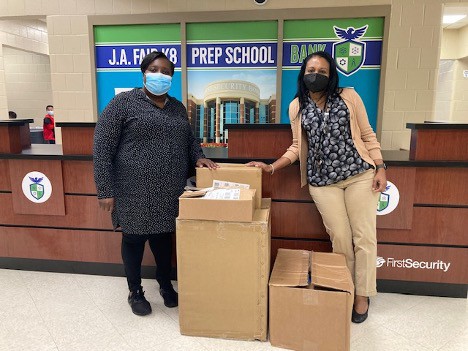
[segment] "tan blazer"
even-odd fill
[[[380,144],[377,140],[376,135],[372,129],[369,122],[365,107],[359,95],[351,88],[344,88],[340,95],[348,107],[350,114],[350,118],[351,134],[356,148],[361,158],[370,164],[375,166],[374,160],[382,159]],[[282,156],[288,158],[292,163],[299,159],[300,164],[301,182],[301,188],[307,184],[307,162],[308,142],[306,134],[302,129],[301,116],[299,109],[299,101],[296,97],[289,105],[289,115],[293,138],[292,144]]]

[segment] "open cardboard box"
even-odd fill
[[[255,167],[248,167],[243,164],[219,163],[219,168],[211,170],[207,168],[196,168],[196,184],[198,188],[204,188],[211,187],[213,183],[213,180],[219,180],[250,185],[250,189],[256,189],[255,202],[255,208],[261,208],[262,194],[262,169]]]
[[[346,265],[345,257],[341,254],[279,249],[269,283],[270,300],[269,305],[270,341],[273,346],[302,351],[348,351],[350,347],[350,326],[354,297],[354,287],[350,273]]]

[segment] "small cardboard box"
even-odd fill
[[[249,184],[251,189],[256,189],[255,204],[255,208],[260,208],[262,200],[262,169],[255,167],[249,167],[242,164],[219,163],[219,168],[211,170],[207,168],[196,168],[196,183],[197,187],[202,188],[212,187],[213,180],[220,180],[238,183]]]
[[[179,321],[181,334],[187,335],[245,340],[258,340],[265,341],[267,337],[268,284],[270,261],[270,199],[264,199],[262,209],[255,210],[253,221],[249,223],[176,219],[177,245],[177,260],[179,303]]]
[[[301,351],[346,351],[350,349],[350,326],[354,297],[354,286],[344,256],[339,254],[279,249],[270,280],[269,284],[270,300],[269,318],[270,332],[270,342],[274,346]]]
[[[250,189],[240,189],[240,198],[236,200],[213,199],[195,198],[179,198],[179,214],[178,218],[183,219],[191,219],[208,220],[221,221],[244,222],[250,222],[252,221],[255,208],[254,201],[256,190]]]

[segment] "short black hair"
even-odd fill
[[[46,108],[46,110],[50,107],[54,108],[54,106],[52,105],[47,105]]]
[[[8,111],[9,117],[11,119],[15,119],[17,118],[17,114],[13,111]]]
[[[322,51],[317,51],[307,56],[304,60],[301,66],[297,81],[297,91],[296,96],[299,100],[301,108],[302,109],[307,102],[306,97],[308,93],[308,89],[306,87],[303,79],[305,74],[306,67],[308,62],[312,57],[317,56],[324,58],[329,64],[329,80],[328,85],[323,93],[326,97],[331,96],[336,93],[340,94],[342,90],[339,86],[339,78],[337,68],[335,61],[329,53]]]
[[[151,63],[155,60],[161,58],[165,59],[170,63],[171,71],[171,76],[174,74],[175,66],[173,62],[168,59],[168,58],[163,52],[153,51],[145,56],[142,61],[140,65],[141,70],[143,74],[145,73]]]

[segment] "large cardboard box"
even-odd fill
[[[216,169],[200,168],[196,168],[196,183],[197,187],[202,188],[212,187],[213,180],[220,180],[238,183],[249,184],[251,189],[256,189],[255,202],[255,207],[260,209],[262,201],[262,169],[255,167],[249,167],[242,164],[220,163],[220,167]]]
[[[255,196],[256,190],[252,189],[239,189],[240,193],[240,198],[236,200],[215,199],[195,198],[179,198],[179,219],[216,220],[221,221],[244,222],[250,222],[252,221],[255,208]]]
[[[253,221],[249,223],[177,219],[176,229],[177,243],[177,259],[179,302],[179,321],[181,333],[185,335],[226,338],[230,339],[251,340],[255,339],[265,341],[267,337],[267,310],[268,282],[270,262],[270,201],[263,199],[262,208],[255,211]]]
[[[274,346],[301,351],[344,351],[350,349],[350,326],[354,297],[354,286],[344,256],[339,254],[279,249],[272,273],[269,285],[270,299],[270,342]]]

